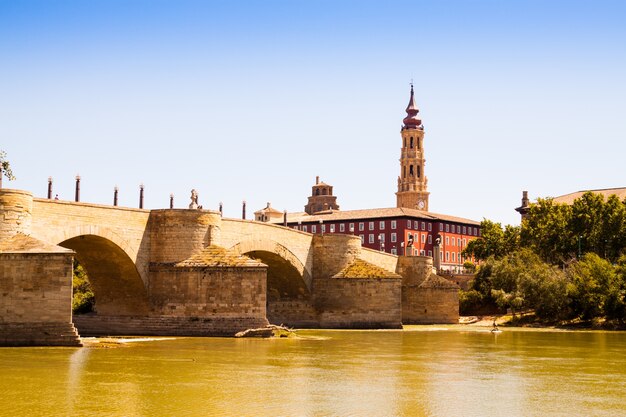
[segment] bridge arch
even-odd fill
[[[75,251],[77,259],[86,270],[95,295],[97,314],[105,316],[133,316],[146,315],[150,311],[147,290],[133,260],[125,249],[112,240],[101,235],[109,236],[119,241],[113,233],[100,230],[100,234],[80,234],[67,238],[57,244]]]
[[[304,264],[293,252],[283,245],[271,239],[247,239],[234,245],[231,249],[240,254],[249,256],[260,260],[268,265],[268,295],[271,295],[272,288],[281,291],[286,291],[288,296],[296,296],[304,290],[307,296],[310,292],[312,279],[311,274]]]

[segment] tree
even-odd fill
[[[568,292],[571,299],[572,310],[575,316],[587,320],[599,317],[616,318],[623,317],[623,312],[625,308],[624,299],[624,286],[618,275],[617,270],[611,263],[594,253],[587,253],[581,259],[570,266],[567,271],[569,279]]]
[[[472,289],[476,291],[482,296],[481,300],[485,304],[494,303],[502,309],[510,308],[514,314],[524,310],[534,310],[537,317],[551,321],[565,318],[569,311],[567,295],[567,282],[563,272],[558,268],[543,262],[540,257],[529,249],[522,249],[510,253],[501,259],[489,258],[481,265],[472,284]],[[465,300],[469,306],[471,301],[475,303],[478,298],[472,294],[472,299]]]
[[[9,161],[6,158],[6,152],[0,150],[0,184],[2,179],[2,175],[3,175],[9,180],[15,180],[15,178],[12,172]]]
[[[620,202],[615,195],[611,196],[605,201],[601,194],[587,192],[574,201],[572,205],[554,203],[552,199],[538,199],[536,203],[531,205],[528,215],[522,223],[520,246],[530,248],[541,256],[545,261],[555,264],[563,264],[585,253],[592,252],[615,263],[626,247],[626,202]]]
[[[473,257],[477,260],[485,260],[491,256],[496,258],[500,258],[513,251],[519,247],[519,227],[508,225],[503,229],[500,223],[495,223],[484,218],[480,225],[481,233],[481,237],[470,241],[463,251],[463,256],[468,257]]]
[[[514,312],[525,309],[535,310],[536,315],[543,319],[559,319],[565,317],[567,310],[566,281],[561,270],[543,262],[538,255],[527,248],[511,253],[497,262],[493,267],[492,276],[492,295],[500,306],[510,308]]]
[[[576,256],[576,247],[577,243],[576,236],[570,228],[572,213],[572,206],[554,203],[551,198],[545,199],[539,198],[536,203],[531,205],[527,216],[521,225],[520,242],[522,247],[530,248],[544,260],[550,263],[560,264]]]

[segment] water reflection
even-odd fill
[[[408,415],[412,416],[621,415],[626,414],[626,337],[625,333],[520,331],[508,329],[497,335],[484,331],[461,331],[456,327],[433,331],[434,327],[415,327],[402,331],[301,331],[302,339],[253,340],[192,338],[130,344],[124,347],[110,349],[94,348],[71,349],[43,348],[0,349],[0,396],[3,400],[3,414],[10,415],[267,415],[356,415],[361,416]]]

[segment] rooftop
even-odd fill
[[[603,195],[605,199],[612,195],[616,195],[620,201],[624,201],[626,198],[626,187],[622,187],[618,188],[612,188],[589,190],[584,190],[571,193],[556,197],[552,198],[555,203],[563,203],[571,205],[577,199],[587,192],[591,192]]]
[[[287,218],[288,223],[304,222],[334,221],[357,220],[365,219],[384,218],[406,217],[417,218],[428,220],[454,222],[479,226],[480,222],[473,220],[464,218],[407,208],[377,208],[373,209],[350,210],[344,211],[328,211],[321,213],[317,213],[313,215],[309,215],[303,212],[288,213]]]

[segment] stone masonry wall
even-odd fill
[[[0,253],[0,322],[60,322],[71,323],[72,271],[72,253],[63,254]]]
[[[407,319],[402,321],[406,324],[442,324],[446,323],[453,324],[458,323],[459,319],[459,304],[458,289],[421,288],[420,290],[410,293],[403,297],[403,305],[413,306],[409,315],[403,308],[403,313],[407,313]]]
[[[0,253],[0,346],[43,345],[59,345],[80,346],[80,341],[72,324],[71,300],[72,296],[72,253],[52,254],[28,253]]]
[[[283,324],[290,327],[303,328],[314,328],[319,327],[319,319],[317,313],[310,300],[289,300],[285,301],[269,301],[267,309],[267,318],[270,323],[279,325]]]
[[[313,247],[313,258],[315,261],[313,267],[313,275],[314,279],[321,278],[328,278],[336,274],[353,262],[361,253],[361,245],[360,238],[357,236],[338,234],[334,235],[314,235],[312,243]]]
[[[401,297],[401,279],[397,278],[323,278],[314,280],[314,288],[315,306],[319,313],[319,327],[324,328],[401,328],[402,322]]]
[[[150,232],[150,262],[157,263],[167,263],[178,262],[186,259],[210,245],[219,245],[219,240],[221,224],[221,217],[219,212],[185,209],[168,209],[166,210],[153,210],[150,214],[149,226]]]
[[[208,318],[218,318],[222,320],[231,320],[239,326],[256,327],[267,324],[266,313],[266,271],[265,267],[247,268],[225,267],[182,267],[159,265],[153,265],[151,269],[151,300],[157,316]],[[244,329],[239,327],[235,332]]]
[[[433,274],[433,261],[431,257],[417,256],[410,257],[399,257],[397,271],[402,277],[402,323],[407,324],[426,324],[449,323],[458,323],[459,313],[458,287],[444,279]]]
[[[7,189],[0,189],[0,240],[11,237],[18,233],[29,234],[32,220],[32,211],[33,201],[32,194],[26,191]]]

